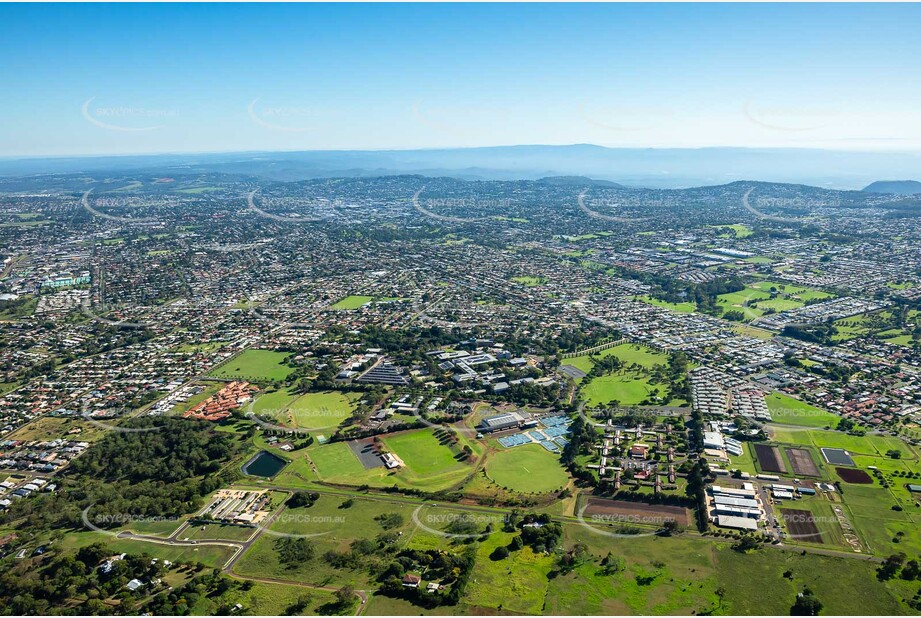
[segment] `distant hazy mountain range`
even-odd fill
[[[902,181],[877,181],[864,188],[865,192],[905,195],[910,195],[921,194],[921,182],[910,180],[904,180]]]
[[[807,184],[829,188],[858,189],[881,177],[921,177],[921,152],[858,152],[805,149],[747,149],[743,148],[649,149],[608,148],[591,145],[550,146],[535,145],[479,148],[421,150],[263,152],[14,159],[0,159],[0,175],[17,176],[36,174],[143,170],[161,174],[216,173],[240,174],[281,181],[290,181],[326,177],[377,176],[403,174],[452,177],[471,180],[531,180],[556,177],[584,176],[636,187],[671,188],[724,184],[738,179]]]

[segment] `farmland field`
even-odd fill
[[[108,534],[86,531],[66,533],[61,543],[63,548],[70,549],[75,549],[99,542],[103,543],[114,553],[120,553],[124,552],[136,554],[147,553],[151,556],[176,562],[201,562],[212,568],[221,568],[233,554],[234,550],[230,547],[213,545],[199,545],[194,547],[184,546],[174,546],[131,539],[118,539]]]
[[[358,587],[368,586],[370,574],[363,568],[334,568],[322,557],[326,551],[347,549],[352,540],[367,538],[372,539],[384,530],[375,517],[391,513],[399,515],[402,521],[391,531],[404,533],[404,539],[415,527],[411,519],[415,506],[356,498],[349,507],[345,497],[323,496],[312,506],[286,510],[271,526],[269,530],[274,533],[315,535],[309,540],[316,550],[313,557],[289,568],[280,563],[275,547],[280,534],[263,534],[236,564],[233,571],[245,576],[281,578],[290,581],[321,585],[333,578],[339,586],[349,584]]]
[[[798,593],[807,585],[824,604],[823,614],[834,615],[854,614],[853,596],[841,594],[842,589],[856,591],[860,596],[859,613],[878,612],[888,614],[900,614],[911,613],[888,587],[876,581],[874,565],[861,560],[762,549],[754,556],[732,551],[728,546],[718,552],[717,565],[717,578],[727,591],[728,614],[788,615]],[[788,571],[792,574],[789,580],[781,576]]]
[[[528,614],[540,614],[549,584],[547,574],[553,566],[553,557],[542,554],[536,554],[528,547],[516,552],[515,558],[496,562],[490,559],[490,554],[501,545],[507,545],[513,535],[505,533],[497,533],[488,537],[478,548],[476,564],[473,575],[476,585],[470,586],[465,600],[471,604],[488,608],[500,609],[505,612]]]
[[[222,605],[234,605],[238,603],[245,608],[244,612],[249,615],[273,616],[286,615],[304,599],[309,599],[305,612],[319,615],[326,611],[325,607],[334,605],[336,600],[332,592],[314,589],[307,589],[298,585],[257,582],[253,582],[252,587],[247,590],[237,589],[215,598],[203,595],[191,610],[191,615],[218,615]]]

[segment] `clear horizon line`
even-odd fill
[[[398,147],[382,148],[313,148],[291,149],[193,150],[172,150],[162,151],[65,154],[0,155],[0,161],[17,161],[51,159],[86,159],[112,157],[118,158],[156,156],[258,154],[271,154],[321,152],[362,152],[375,153],[452,150],[467,150],[529,147],[560,148],[580,146],[587,146],[611,150],[684,150],[688,151],[703,150],[747,150],[780,151],[789,150],[881,154],[914,154],[921,155],[921,148],[895,149],[857,149],[810,146],[750,146],[728,145],[688,146],[609,146],[587,142],[575,142],[558,144],[526,143],[467,146]]]

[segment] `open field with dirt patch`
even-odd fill
[[[802,476],[821,476],[820,471],[812,456],[811,452],[807,449],[799,448],[785,448],[787,456],[793,470],[794,474]]]
[[[799,541],[815,543],[824,543],[818,527],[814,521],[815,517],[813,513],[809,510],[789,509],[781,509],[781,513],[790,536]]]
[[[838,467],[834,468],[838,475],[846,482],[854,484],[873,484],[873,479],[866,472],[862,470]]]
[[[762,444],[756,444],[754,447],[759,466],[764,471],[785,473],[786,469],[783,462],[778,447]]]
[[[680,506],[658,505],[620,500],[612,500],[603,498],[591,497],[587,499],[583,515],[590,517],[600,517],[609,518],[614,522],[661,525],[668,521],[675,521],[682,526],[688,526],[691,522],[691,515],[689,509]]]

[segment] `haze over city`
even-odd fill
[[[0,4],[0,446],[0,614],[120,616],[724,616],[921,615],[921,95],[918,4]]]

